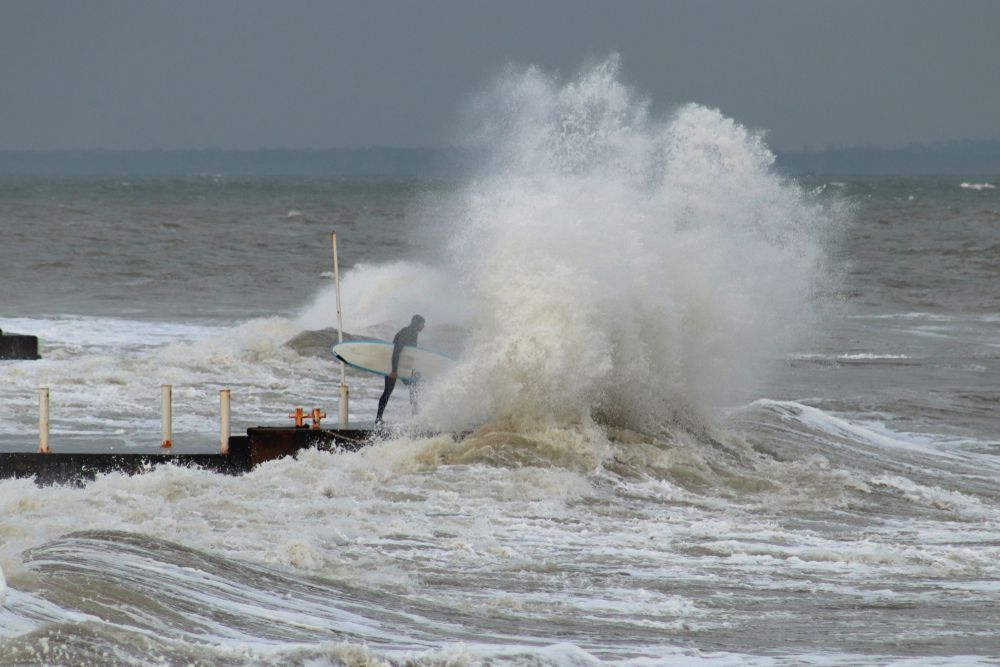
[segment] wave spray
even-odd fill
[[[823,241],[838,216],[772,170],[774,158],[759,133],[751,132],[716,110],[691,103],[660,119],[620,81],[618,58],[614,57],[563,83],[536,70],[508,71],[474,104],[473,136],[486,157],[482,168],[458,191],[451,250],[458,279],[474,306],[466,352],[456,372],[433,390],[422,416],[435,425],[532,420],[567,424],[591,420],[638,429],[650,429],[680,414],[703,414],[713,406],[746,399],[770,362],[816,320],[818,289],[826,274]]]

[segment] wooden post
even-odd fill
[[[161,386],[161,423],[162,439],[161,448],[172,448],[172,386],[165,384]]]
[[[50,453],[49,442],[49,390],[46,386],[38,389],[39,397],[39,453]]]
[[[228,389],[223,389],[219,391],[220,403],[220,454],[229,454],[229,440],[231,433],[231,409],[230,405],[231,397],[231,391]]]

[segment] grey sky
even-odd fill
[[[0,0],[0,149],[72,149],[438,146],[457,142],[452,130],[469,98],[481,90],[509,63],[534,66],[569,77],[589,62],[620,52],[624,79],[663,112],[690,100],[716,107],[743,124],[767,131],[772,147],[786,149],[832,144],[889,146],[952,139],[1000,139],[1000,0],[737,1],[447,0],[284,1],[190,0]]]

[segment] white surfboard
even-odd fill
[[[351,341],[334,345],[331,350],[336,357],[351,366],[371,373],[386,376],[390,374],[393,343],[386,341]],[[431,379],[444,373],[454,364],[453,360],[436,352],[413,346],[405,346],[401,352],[397,370],[397,377],[404,380],[412,379],[415,373],[424,379]]]

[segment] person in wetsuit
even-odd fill
[[[423,330],[425,321],[421,315],[413,315],[410,325],[403,328],[394,336],[393,345],[391,373],[386,377],[384,390],[379,400],[377,414],[375,422],[379,425],[382,421],[382,416],[387,403],[392,393],[396,383],[399,358],[404,346],[409,345],[416,346],[419,332]],[[403,381],[410,386],[411,404],[415,411],[416,405],[417,378]]]

